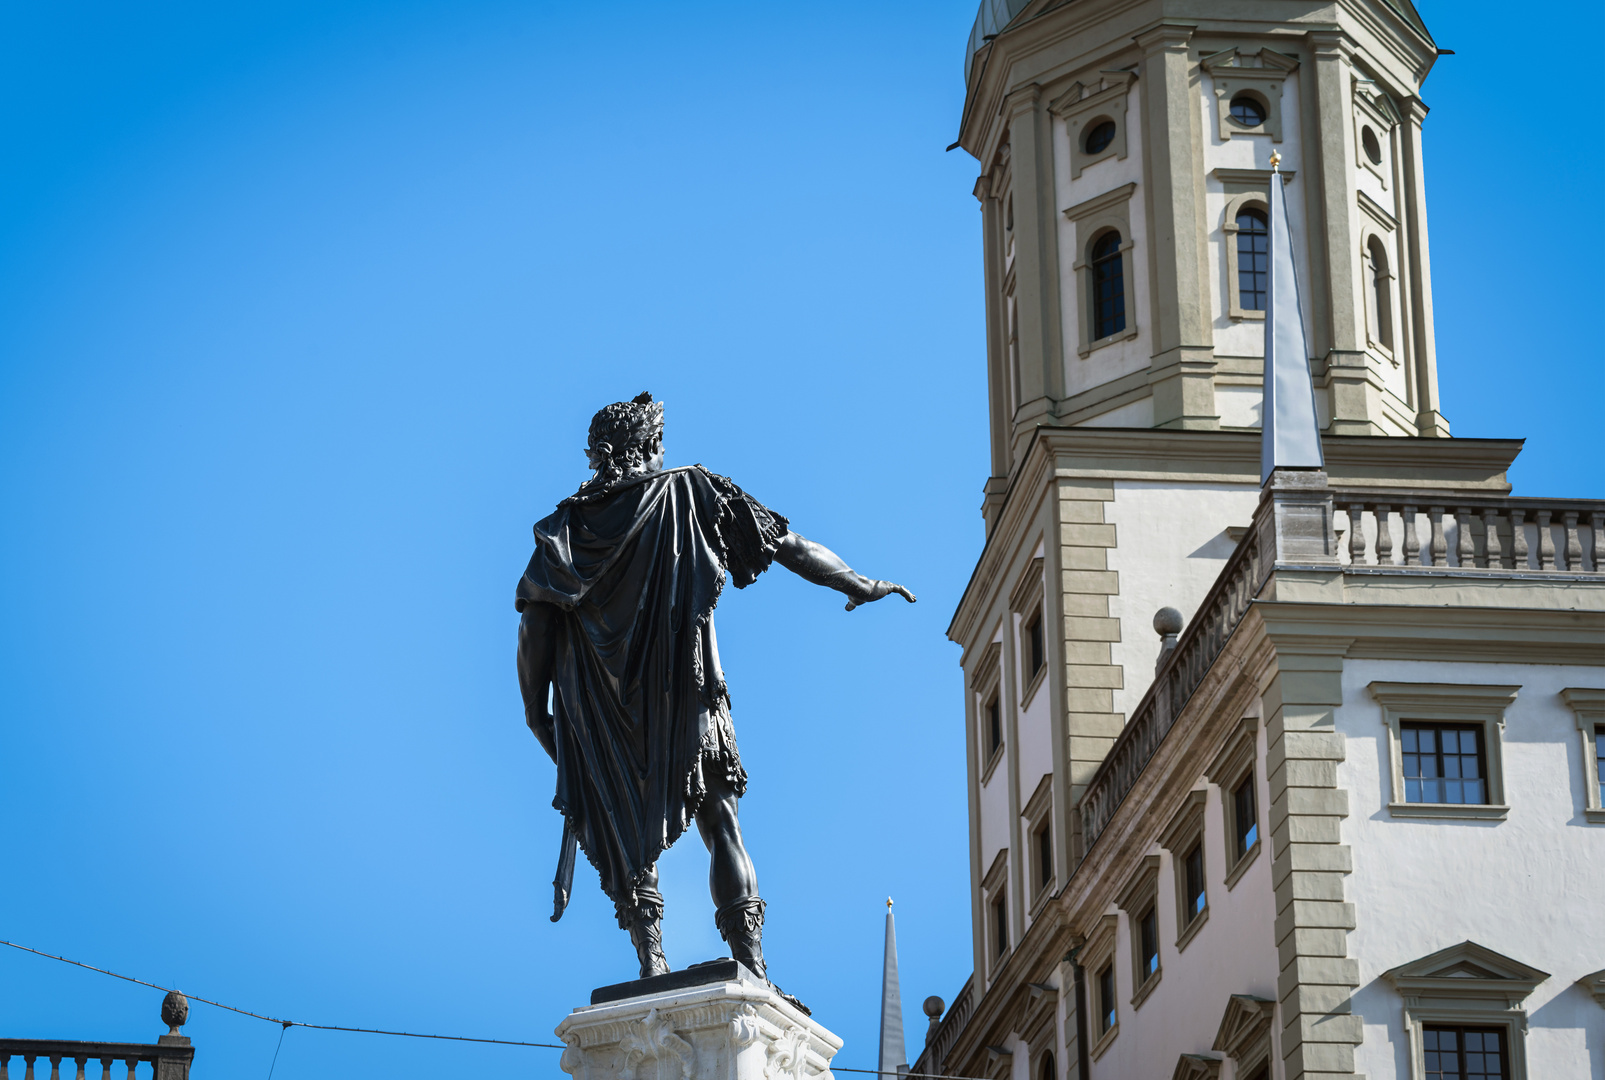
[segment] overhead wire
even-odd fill
[[[257,1019],[281,1025],[280,1038],[269,1073],[270,1080],[285,1033],[292,1027],[342,1032],[552,1049],[567,1049],[566,1045],[477,1037],[421,1033],[310,1023],[279,1018],[198,996],[55,954],[48,953],[16,942],[0,939],[0,944],[42,957],[61,962],[166,993],[179,992],[187,999]],[[831,1064],[830,1071],[916,1080],[986,1080],[986,1078],[967,1077],[944,1073],[900,1072],[852,1068]]]

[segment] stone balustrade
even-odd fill
[[[21,1080],[44,1080],[38,1062],[49,1062],[49,1080],[62,1080],[61,1066],[65,1061],[74,1071],[72,1080],[113,1080],[115,1067],[121,1065],[125,1070],[119,1080],[187,1080],[195,1051],[190,1039],[178,1033],[188,1018],[188,1001],[176,991],[167,994],[161,1005],[161,1020],[169,1026],[169,1031],[153,1044],[8,1038],[0,1037],[0,1080],[10,1080],[9,1065],[16,1056],[23,1059],[25,1071]],[[99,1073],[85,1071],[98,1063]],[[140,1064],[149,1064],[149,1070],[137,1071]]]
[[[1086,788],[1080,803],[1084,852],[1094,844],[1276,567],[1325,568],[1342,574],[1409,573],[1480,576],[1558,574],[1594,575],[1605,573],[1605,501],[1491,497],[1426,490],[1328,487],[1324,472],[1278,474],[1265,493],[1254,520],[1184,632],[1177,637],[1166,619],[1155,620],[1166,641],[1153,683]]]
[[[941,1074],[944,1061],[965,1029],[974,1010],[973,979],[967,981],[935,1026],[910,1071],[914,1073]]]
[[[1346,534],[1339,546],[1340,562],[1350,568],[1370,566],[1405,570],[1438,569],[1605,574],[1605,504],[1600,501],[1466,497],[1443,498],[1406,490],[1332,489],[1339,529]]]

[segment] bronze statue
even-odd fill
[[[528,725],[558,768],[554,805],[566,818],[552,920],[560,918],[571,890],[575,842],[585,850],[637,951],[642,978],[670,971],[662,950],[656,862],[694,820],[711,855],[710,882],[717,926],[736,959],[766,978],[761,942],[765,906],[740,829],[737,806],[748,781],[739,757],[711,618],[728,572],[738,589],[748,586],[774,561],[808,580],[847,595],[847,611],[896,593],[912,603],[916,598],[899,584],[863,578],[829,550],[789,530],[789,522],[703,466],[663,469],[662,404],[644,395],[603,408],[591,421],[587,455],[595,476],[534,527],[535,551],[517,588],[515,606],[520,613],[518,669]]]

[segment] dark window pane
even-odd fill
[[[1150,908],[1140,920],[1141,975],[1144,981],[1158,971],[1158,951],[1157,908]]]
[[[1121,237],[1116,231],[1105,234],[1094,243],[1091,253],[1091,271],[1092,293],[1091,301],[1092,339],[1098,340],[1123,331],[1126,326],[1123,256],[1121,250]]]
[[[1027,627],[1029,662],[1028,677],[1034,677],[1044,664],[1044,644],[1042,620],[1040,610],[1031,620]]]
[[[1597,774],[1599,780],[1600,793],[1602,805],[1605,805],[1605,727],[1596,727],[1595,731],[1596,739],[1596,752]]]
[[[1036,833],[1038,861],[1039,887],[1045,888],[1053,881],[1053,857],[1051,828],[1050,824],[1046,824]]]
[[[997,955],[1001,956],[1008,951],[1008,928],[1006,902],[1006,897],[1000,896],[993,903],[996,949]]]
[[[1185,858],[1186,897],[1185,918],[1188,923],[1202,913],[1207,903],[1205,891],[1202,843],[1194,845]]]
[[[1508,1074],[1504,1033],[1502,1029],[1439,1026],[1425,1028],[1423,1032],[1423,1060],[1425,1075],[1431,1080],[1503,1080]]]
[[[1001,720],[999,700],[994,698],[987,703],[986,711],[988,730],[988,753],[994,753],[1001,745]]]
[[[1235,220],[1238,229],[1237,238],[1239,306],[1246,310],[1265,310],[1267,301],[1269,265],[1268,252],[1268,226],[1266,216],[1259,210],[1249,209],[1238,213]]]
[[[1236,97],[1230,102],[1229,109],[1230,116],[1241,125],[1249,127],[1257,127],[1265,121],[1265,113],[1264,108],[1258,100],[1244,94]]]
[[[1401,747],[1418,747],[1419,753],[1401,753],[1406,802],[1435,802],[1457,804],[1480,804],[1486,801],[1480,727],[1415,724],[1401,725]]]
[[[1113,141],[1117,132],[1115,123],[1111,121],[1103,121],[1093,126],[1087,133],[1084,144],[1085,150],[1088,154],[1096,154],[1101,152],[1109,146]]]
[[[1115,984],[1113,964],[1105,966],[1099,976],[1099,987],[1100,1031],[1106,1032],[1113,1027],[1116,1021]]]
[[[1257,841],[1257,813],[1253,775],[1251,771],[1234,791],[1235,853],[1240,859]]]

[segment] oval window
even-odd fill
[[[1085,152],[1089,154],[1097,154],[1108,148],[1114,140],[1117,132],[1116,124],[1108,119],[1094,124],[1087,133],[1084,142]]]
[[[1243,127],[1258,127],[1264,123],[1266,116],[1265,108],[1257,99],[1246,94],[1241,94],[1232,99],[1229,106],[1229,114],[1234,121]]]
[[[1377,136],[1371,127],[1367,126],[1362,129],[1361,139],[1363,148],[1366,155],[1373,164],[1381,164],[1383,158],[1382,151]]]

